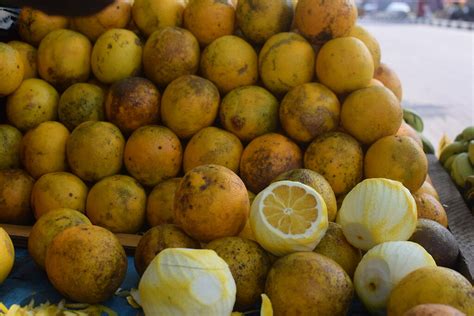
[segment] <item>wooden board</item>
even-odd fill
[[[428,155],[429,165],[429,171],[430,177],[440,197],[442,203],[447,213],[449,229],[453,234],[458,242],[460,249],[460,255],[458,259],[458,271],[461,272],[472,284],[474,280],[474,217],[468,208],[460,193],[448,174],[443,168],[437,159],[434,155]]]
[[[474,217],[468,208],[459,192],[449,176],[440,164],[434,155],[428,155],[429,165],[429,174],[434,186],[438,192],[442,203],[447,212],[449,224],[449,228],[457,240],[460,248],[461,254],[458,261],[458,270],[467,278],[472,282],[474,281]],[[12,238],[14,245],[20,247],[26,247],[29,234],[32,228],[28,226],[21,226],[0,224]],[[119,240],[124,247],[128,255],[133,255],[136,247],[141,237],[140,235],[124,234],[116,234]]]

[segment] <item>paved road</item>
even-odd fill
[[[402,81],[404,93],[403,103],[405,107],[414,109],[423,116],[425,123],[425,134],[433,143],[436,147],[444,132],[453,139],[465,126],[474,125],[474,31],[462,30],[415,24],[401,24],[363,21],[359,22],[365,27],[378,39],[382,49],[382,61],[391,66],[398,74]]]

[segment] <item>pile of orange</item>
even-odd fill
[[[413,193],[419,190],[427,178],[427,161],[420,144],[410,137],[402,125],[401,86],[396,73],[381,62],[380,48],[375,38],[361,26],[356,25],[357,11],[354,1],[282,0],[134,0],[117,0],[101,12],[89,17],[66,17],[50,16],[30,8],[23,8],[18,22],[21,41],[0,44],[0,97],[5,98],[7,121],[0,126],[0,223],[31,224],[45,214],[59,208],[74,209],[87,215],[91,222],[115,233],[137,233],[155,225],[175,224],[194,239],[202,242],[242,234],[253,239],[248,221],[251,205],[249,197],[260,192],[276,180],[297,181],[314,190],[322,196],[329,221],[336,220],[337,205],[351,189],[365,178],[387,178],[400,181]]]

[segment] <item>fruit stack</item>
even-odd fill
[[[440,143],[440,154],[439,159],[443,166],[456,184],[472,210],[474,210],[474,126],[470,126],[465,128],[460,134],[456,136],[454,142],[445,141],[444,138]]]
[[[446,214],[427,175],[428,165],[419,134],[403,120],[401,83],[394,71],[381,62],[381,51],[376,39],[357,23],[357,10],[354,0],[238,0],[134,0],[118,0],[94,16],[69,18],[49,15],[24,7],[18,21],[22,42],[0,43],[0,95],[5,97],[7,123],[0,126],[0,223],[33,224],[27,250],[58,291],[71,300],[94,305],[112,296],[124,278],[127,262],[123,248],[113,233],[138,233],[146,231],[136,248],[135,267],[141,276],[138,301],[147,315],[228,315],[234,310],[242,311],[262,302],[262,314],[345,315],[356,292],[369,311],[400,315],[414,307],[413,316],[428,311],[474,314],[474,297],[471,283],[453,269],[460,249],[449,231]],[[0,249],[8,256],[7,271],[13,262],[12,251]]]

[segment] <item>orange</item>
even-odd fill
[[[256,137],[272,132],[276,132],[279,124],[279,119],[278,115],[279,103],[277,99],[268,91],[262,87],[254,86],[244,86],[233,90],[224,97],[219,108],[220,121],[224,128],[237,136],[243,141],[250,141]]]
[[[124,162],[128,172],[143,185],[149,186],[153,186],[164,180],[174,177],[179,173],[181,167],[182,157],[182,149],[181,144],[178,138],[172,131],[165,127],[152,125],[142,127],[133,132],[127,141],[124,152]]]
[[[218,88],[221,93],[226,93],[240,86],[252,85],[256,83],[258,78],[258,64],[257,55],[253,47],[242,39],[236,36],[231,35],[227,35],[217,39],[207,46],[202,53],[200,65],[200,70],[203,77],[213,82]]]
[[[182,178],[173,178],[161,182],[156,185],[153,189],[149,195],[147,200],[146,215],[148,226],[153,227],[162,224],[175,224],[174,215],[174,199],[175,193],[180,183]]]
[[[362,180],[363,172],[363,152],[361,146],[354,138],[347,134],[340,132],[330,132],[322,135],[318,137],[310,144],[305,153],[304,160],[304,164],[305,168],[315,171],[323,176],[330,184],[336,196],[343,195],[348,192],[358,183]]]
[[[21,54],[14,48],[4,43],[0,43],[0,97],[8,95],[15,91],[20,85],[24,77],[25,71],[25,67],[22,60]]]
[[[177,190],[175,196],[175,218],[177,225],[183,229],[187,234],[196,239],[203,242],[208,242],[218,238],[237,235],[243,228],[247,219],[249,211],[249,201],[246,187],[240,178],[228,168],[217,165],[203,165],[193,169],[186,173]]]
[[[184,12],[184,27],[193,33],[201,45],[205,46],[220,37],[233,34],[235,26],[235,8],[230,0],[222,0],[218,1],[210,0],[189,0]]]
[[[160,107],[160,100],[161,96],[159,91],[152,82],[144,78],[136,77],[130,77],[121,80],[113,84],[110,88],[106,97],[105,106],[106,117],[112,123],[119,127],[122,132],[129,134],[139,127],[157,123],[159,119]]]
[[[184,172],[187,172],[197,166],[208,164],[212,164],[221,165],[228,168],[237,173],[238,172],[240,160],[243,149],[243,147],[238,137],[231,133],[215,127],[206,127],[201,130],[192,137],[188,143],[184,152],[183,163]]]
[[[422,149],[412,138],[405,136],[387,136],[374,143],[369,149],[366,154],[364,164],[364,172],[366,178],[386,178],[402,182],[404,186],[412,192],[416,192],[422,185],[426,178],[428,170],[428,161]]]
[[[288,138],[282,135],[274,133],[269,133],[256,138],[249,143],[245,148],[242,155],[240,165],[240,174],[242,179],[250,191],[258,193],[271,183],[272,180],[282,173],[294,169],[302,167],[302,153],[300,148],[292,141]]]
[[[18,18],[18,31],[21,38],[26,42],[34,46],[38,46],[41,41],[46,35],[55,30],[68,28],[69,24],[69,18],[62,16],[54,16],[48,15],[41,11],[28,7],[23,7]]]
[[[219,92],[212,82],[203,78],[192,75],[186,75],[178,78],[168,85],[163,94],[161,109],[161,113],[163,124],[169,128],[180,138],[189,138],[203,128],[212,125],[217,115],[220,101],[220,97]]]
[[[33,216],[30,206],[30,197],[34,182],[34,179],[24,171],[20,169],[8,169],[6,170],[0,170],[0,222],[8,224],[27,225],[31,223]]]
[[[340,104],[336,95],[326,87],[318,83],[307,83],[296,87],[289,91],[282,100],[280,107],[280,121],[283,128],[290,137],[298,142],[309,142],[319,135],[335,130],[339,126],[340,108]]]
[[[146,76],[156,84],[164,87],[174,80],[183,75],[191,75],[196,73],[199,67],[200,55],[200,51],[199,44],[195,37],[187,30],[177,27],[168,27],[155,31],[147,40],[143,52],[143,63]]]
[[[385,87],[371,86],[354,92],[349,95],[344,102],[341,113],[341,120],[343,128],[358,140],[365,144],[371,144],[382,137],[396,134],[402,124],[403,116],[403,112],[400,103],[393,93]]]
[[[398,99],[401,102],[403,94],[402,86],[401,82],[396,72],[387,65],[382,62],[379,67],[375,69],[374,78],[378,80],[383,83],[383,85],[392,91]]]
[[[106,228],[110,231],[116,233],[137,233],[142,227],[145,220],[146,194],[143,188],[136,180],[131,177],[123,175],[113,175],[105,178],[96,183],[90,190],[87,198],[86,211],[88,217],[93,224]]]
[[[319,0],[298,0],[295,11],[295,24],[300,33],[310,40],[313,44],[320,44],[337,37],[347,36],[356,23],[357,15],[357,8],[354,0],[333,0],[329,1]]]

